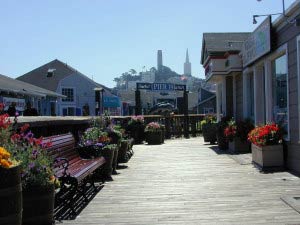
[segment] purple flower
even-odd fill
[[[98,147],[103,147],[105,145],[102,143],[96,143],[95,145]]]
[[[86,146],[92,145],[92,141],[91,140],[87,140],[85,143]]]
[[[32,151],[32,155],[33,157],[37,157],[38,153],[38,151],[36,149]]]
[[[29,167],[28,165],[29,169],[33,169],[35,167],[35,163],[33,162],[29,163]]]

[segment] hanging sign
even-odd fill
[[[252,63],[264,55],[271,51],[271,17],[269,16],[249,35],[248,39],[244,42],[243,47],[243,66],[245,67],[250,64]]]
[[[143,90],[160,91],[182,91],[186,90],[186,85],[173,84],[169,83],[137,83],[137,89],[139,90]]]

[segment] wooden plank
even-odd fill
[[[241,165],[233,160],[226,154],[218,154],[208,145],[204,143],[202,138],[186,139],[166,140],[166,144],[153,146],[144,144],[134,146],[135,156],[129,161],[127,169],[119,170],[120,174],[114,177],[114,181],[105,184],[103,188],[75,220],[62,222],[65,224],[95,225],[100,224],[223,224],[300,224],[300,215],[279,198],[284,195],[300,195],[300,179],[287,172],[261,174],[252,164]]]

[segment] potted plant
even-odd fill
[[[222,120],[217,123],[217,130],[216,134],[217,138],[218,146],[220,150],[227,150],[228,148],[228,140],[224,133],[225,130],[227,126],[227,124],[230,119],[229,117],[223,117],[220,119]]]
[[[99,137],[105,136],[105,135],[101,130],[99,127],[93,126],[94,127],[87,128],[81,136],[80,139],[77,150],[82,158],[89,159],[100,156],[100,152],[103,146],[104,142],[100,141],[99,142]]]
[[[0,117],[0,203],[10,203],[8,204],[0,204],[0,221],[5,221],[5,224],[11,224],[22,225],[22,199],[21,178],[21,171],[20,162],[16,161],[11,152],[12,148],[11,144],[10,139],[11,122],[8,114],[2,114]],[[7,190],[11,190],[8,193]]]
[[[14,145],[13,154],[15,155],[16,159],[20,161],[21,171],[23,206],[23,216],[22,214],[23,225],[31,224],[53,224],[54,194],[55,186],[58,182],[54,175],[54,172],[52,166],[53,161],[47,154],[46,150],[42,149],[48,147],[52,144],[49,142],[42,144],[42,137],[36,139],[29,129],[29,125],[25,124],[21,128],[19,132],[12,132],[11,141]]]
[[[278,125],[274,123],[270,123],[258,126],[251,130],[248,135],[248,140],[251,142],[252,156],[253,163],[259,166],[262,170],[270,168],[277,167],[282,168],[284,163],[283,158],[282,132]]]
[[[111,140],[110,142],[111,144],[115,144],[116,146],[114,149],[114,153],[112,165],[112,173],[113,175],[117,175],[118,174],[116,169],[117,169],[118,162],[118,158],[119,150],[121,144],[122,134],[120,130],[121,128],[117,126],[114,126],[112,122],[107,128],[108,136]]]
[[[144,128],[145,130],[144,117],[142,116],[133,116],[128,123],[128,125],[126,129],[127,131],[134,140],[134,143],[137,144],[141,144],[145,138]]]
[[[114,152],[117,147],[117,145],[115,144],[107,144],[109,145],[105,145],[101,151],[103,157],[105,158],[106,162],[102,170],[102,176],[104,180],[109,181],[113,181],[112,175],[113,167],[113,158]]]
[[[128,156],[129,145],[128,140],[127,140],[123,138],[122,138],[119,149],[118,158],[118,163],[127,163],[129,159]]]
[[[248,133],[255,127],[250,119],[240,121],[236,122],[234,120],[230,120],[227,125],[227,126],[224,131],[224,134],[227,138],[229,142],[229,148],[230,152],[235,153],[245,153],[250,152],[251,148],[250,142],[246,139],[248,139]]]
[[[165,125],[160,125],[162,133],[161,138],[161,143],[164,143],[166,133],[166,129]]]
[[[156,122],[149,122],[151,123],[147,124],[145,129],[146,135],[146,139],[147,143],[152,145],[157,144],[162,144],[162,130],[160,124]]]
[[[204,142],[211,142],[209,143],[214,144],[216,141],[216,117],[213,115],[207,115],[203,118],[205,119],[201,121],[201,127],[204,140]]]

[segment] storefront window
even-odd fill
[[[288,107],[288,102],[287,71],[287,60],[286,55],[284,55],[272,61],[272,74],[273,106],[273,117],[275,122],[279,124],[284,128],[287,133],[288,129],[288,117],[287,113]]]

